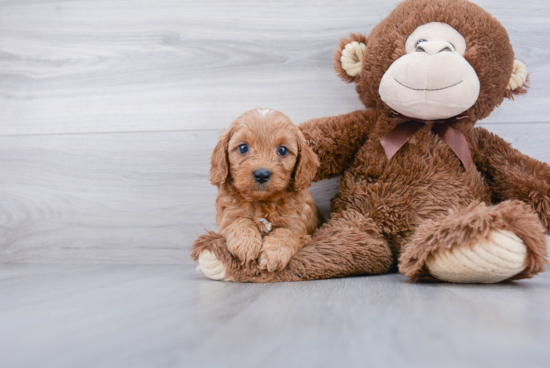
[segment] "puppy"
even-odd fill
[[[225,237],[229,251],[243,263],[258,259],[260,268],[266,269],[271,272],[283,269],[294,255],[300,250],[323,220],[323,216],[314,203],[308,189],[319,165],[318,158],[307,144],[300,130],[283,113],[269,109],[254,109],[243,114],[234,121],[215,147],[211,160],[210,181],[219,188],[216,202],[217,214],[216,221],[221,235]]]

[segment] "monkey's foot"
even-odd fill
[[[502,230],[493,230],[489,237],[470,246],[461,246],[444,249],[440,249],[431,255],[426,262],[426,266],[432,276],[443,281],[458,283],[496,283],[510,278],[522,272],[526,267],[527,247],[519,237],[510,231]]]
[[[207,278],[214,280],[228,281],[232,281],[230,277],[226,277],[226,268],[220,260],[211,252],[207,250],[205,250],[200,253],[198,260],[199,262],[199,268]]]
[[[493,283],[503,281],[530,278],[545,270],[547,250],[547,241],[543,226],[538,216],[528,204],[515,200],[509,200],[493,206],[480,202],[474,202],[466,207],[449,209],[448,214],[436,219],[425,221],[419,225],[407,244],[403,245],[399,260],[399,269],[401,273],[416,280],[431,279],[460,283]]]

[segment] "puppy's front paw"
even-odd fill
[[[259,232],[251,229],[245,229],[245,230],[238,232],[236,236],[235,235],[227,239],[227,246],[230,252],[236,257],[243,263],[251,261],[257,259],[260,253],[262,246],[262,238]]]
[[[265,237],[264,242],[259,260],[259,265],[260,269],[266,269],[270,272],[279,271],[285,268],[294,254],[294,252],[289,248],[286,245],[283,241],[269,237]]]

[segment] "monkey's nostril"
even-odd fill
[[[439,51],[440,52],[446,51],[451,52],[452,52],[452,49],[451,48],[447,46],[447,47],[444,48]]]
[[[253,173],[254,180],[260,184],[262,184],[268,181],[270,181],[269,180],[271,176],[271,172],[265,169],[257,169],[259,170],[255,170]]]
[[[426,52],[425,49],[421,46],[417,46],[415,51],[418,52]]]

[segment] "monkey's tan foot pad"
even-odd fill
[[[216,256],[211,252],[205,249],[199,256],[199,268],[206,277],[213,280],[228,281],[233,281],[228,277],[226,277],[226,269],[222,262],[218,260]]]
[[[427,260],[426,265],[431,275],[439,280],[456,283],[496,283],[508,279],[524,270],[526,266],[527,248],[521,239],[511,232],[503,230],[493,230],[488,239],[469,246],[463,246],[438,250]]]

